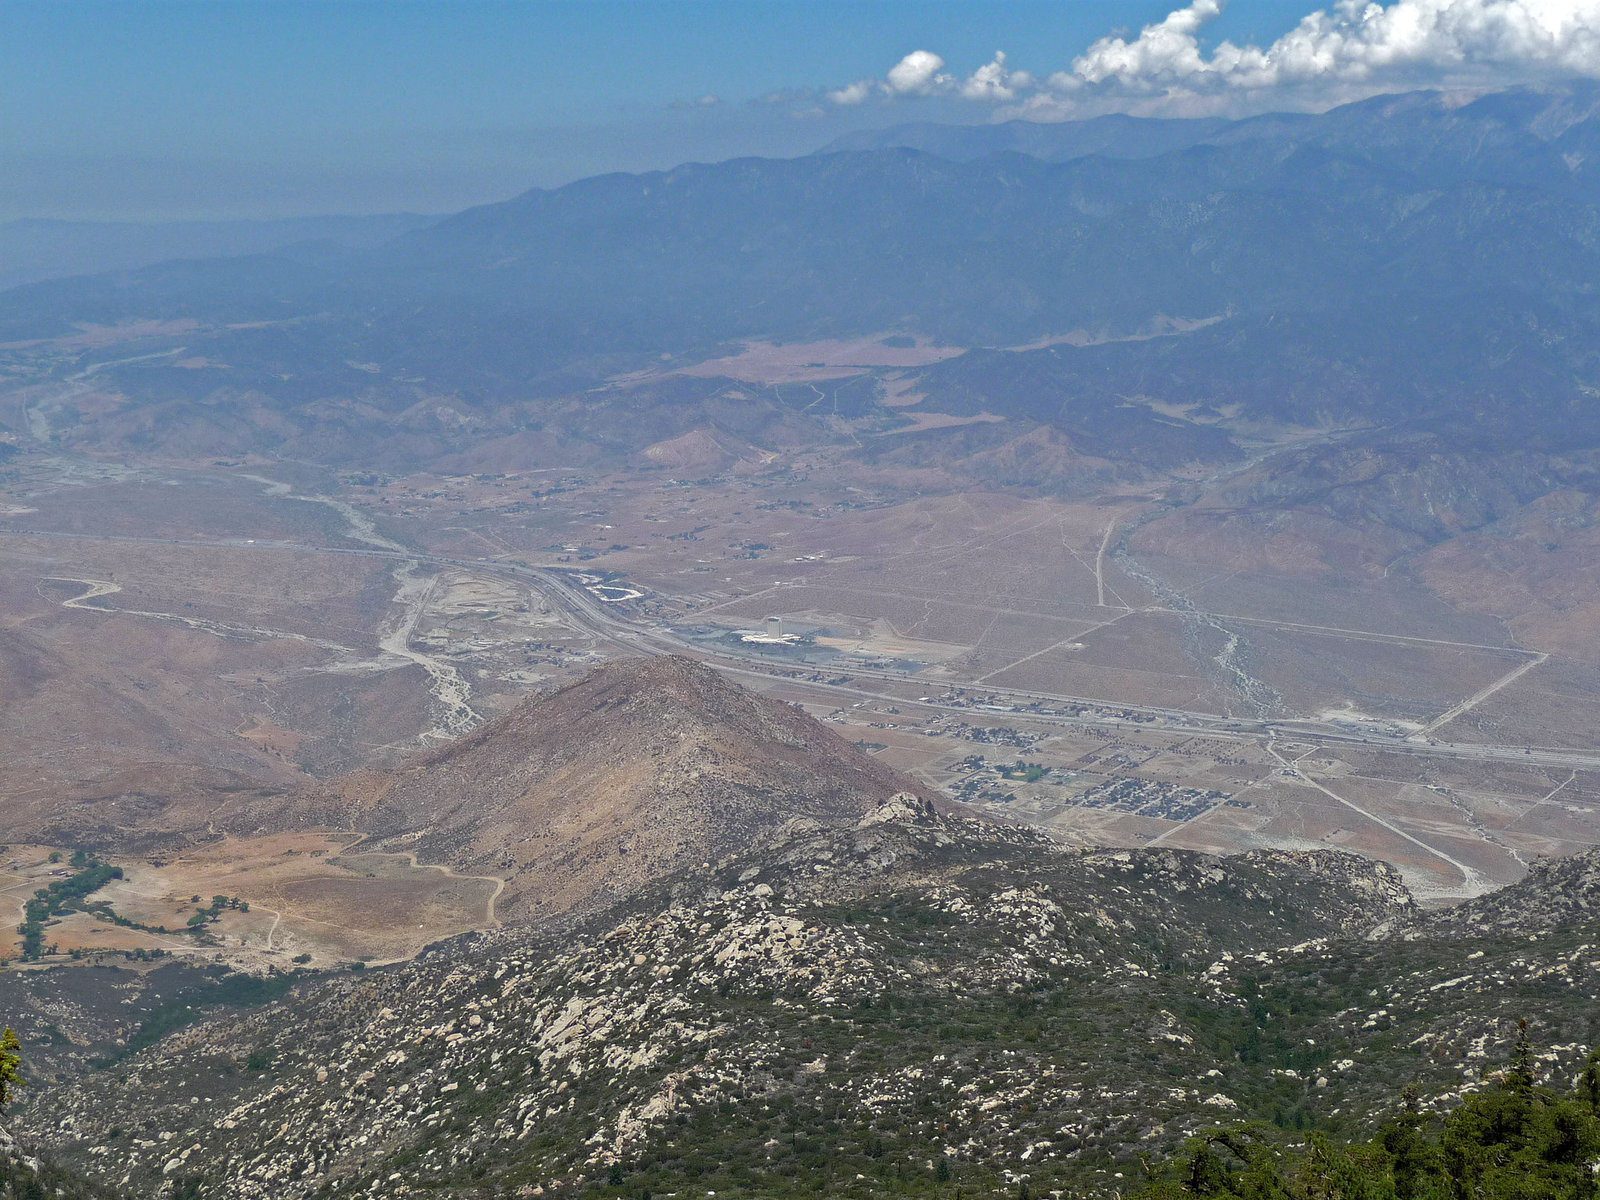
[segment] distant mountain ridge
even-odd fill
[[[1146,159],[1202,146],[1227,147],[1254,144],[1283,151],[1310,145],[1356,160],[1424,175],[1434,171],[1453,181],[1468,178],[1579,192],[1592,187],[1600,169],[1600,142],[1594,123],[1600,108],[1600,85],[1581,81],[1557,89],[1516,89],[1474,97],[1435,91],[1385,95],[1339,107],[1323,114],[1273,113],[1235,120],[1219,118],[1149,118],[1115,114],[1068,122],[1009,121],[984,125],[946,125],[926,122],[852,132],[824,146],[818,154],[908,148],[960,162],[997,154],[1020,153],[1058,164],[1094,154],[1115,159]]]
[[[0,294],[0,341],[69,336],[82,325],[155,320],[196,324],[145,345],[205,356],[198,370],[141,355],[96,377],[124,397],[124,415],[95,416],[113,439],[352,460],[375,442],[371,414],[428,412],[441,395],[484,434],[579,427],[599,404],[666,414],[720,386],[611,387],[619,374],[724,356],[732,343],[915,334],[972,351],[916,372],[930,410],[988,413],[1061,428],[1096,456],[1140,464],[1227,459],[1235,420],[1310,426],[1421,426],[1492,443],[1509,436],[1560,445],[1600,443],[1600,175],[1600,90],[1502,93],[1467,102],[1433,93],[1378,98],[1325,113],[1183,127],[1106,119],[1076,127],[918,132],[921,140],[1055,139],[1060,154],[1128,135],[1152,153],[1114,158],[1098,151],[1056,162],[1009,149],[955,159],[897,145],[784,160],[744,159],[635,176],[607,175],[465,211],[369,249],[170,263],[124,274],[38,284]],[[626,455],[707,423],[657,423]],[[619,438],[649,422],[609,421]],[[246,395],[245,421],[221,419]],[[132,415],[159,404],[154,426]],[[855,411],[875,411],[870,386]]]
[[[912,149],[955,161],[968,161],[994,154],[1018,153],[1056,163],[1096,153],[1115,158],[1146,158],[1208,142],[1233,124],[1223,118],[1169,119],[1136,117],[1123,114],[1110,114],[1085,120],[1055,123],[1017,119],[995,124],[955,125],[930,122],[916,122],[879,129],[852,131],[824,145],[816,154],[851,153],[890,149]]]

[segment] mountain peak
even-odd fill
[[[507,879],[499,911],[524,918],[589,907],[630,893],[671,872],[722,856],[799,818],[851,825],[900,792],[925,805],[912,782],[861,751],[795,706],[747,691],[704,664],[680,656],[614,661],[550,695],[528,699],[492,722],[396,772],[363,779],[361,790],[371,798],[366,823],[379,839],[400,837],[423,858],[449,862],[458,869]]]

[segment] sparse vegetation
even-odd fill
[[[23,1153],[4,1128],[0,1126],[0,1197],[4,1200],[101,1200],[110,1194],[106,1190],[88,1183],[80,1177],[62,1169],[52,1161]],[[0,1114],[26,1083],[22,1070],[21,1042],[13,1029],[7,1026],[0,1034]]]
[[[977,1197],[1125,1195],[1139,1187],[1181,1187],[1193,1147],[1208,1144],[1226,1186],[1246,1169],[1209,1136],[1221,1120],[1249,1125],[1231,1144],[1265,1156],[1291,1185],[1315,1144],[1359,1163],[1396,1120],[1399,1089],[1415,1083],[1424,1120],[1463,1107],[1462,1090],[1493,1085],[1493,1059],[1464,1073],[1460,1047],[1506,1045],[1497,1011],[1531,999],[1545,1040],[1569,1046],[1589,1024],[1590,931],[1562,926],[1533,897],[1586,896],[1583,872],[1542,876],[1480,910],[1419,917],[1392,873],[1337,854],[1210,859],[1171,852],[1074,855],[1025,830],[939,818],[913,801],[895,801],[885,819],[835,831],[796,832],[663,890],[547,938],[514,929],[442,950],[400,971],[331,975],[291,1006],[231,1015],[216,1007],[204,1037],[157,1043],[154,1038],[199,1014],[195,1000],[143,1028],[128,1050],[146,1050],[122,1088],[54,1099],[41,1118],[125,1130],[144,1120],[187,1129],[192,1081],[229,1045],[236,1130],[209,1129],[186,1169],[207,1187],[340,1175],[340,1191],[381,1190],[395,1170],[427,1190],[468,1194],[485,1179],[514,1193],[560,1179],[606,1195],[869,1196],[883,1192]],[[1536,943],[1483,931],[1504,912],[1549,932]],[[131,1143],[124,1153],[136,1179],[156,1177],[167,1159]],[[339,1150],[363,1134],[395,1148],[376,1163]],[[1566,1052],[1534,1058],[1538,1076],[1580,1068]],[[262,1158],[260,1132],[292,1125]],[[1372,941],[1358,935],[1385,920],[1398,932]]]
[[[159,1006],[131,1031],[123,1044],[95,1064],[100,1071],[111,1068],[170,1034],[191,1024],[211,1012],[250,1009],[282,998],[296,982],[296,974],[256,976],[216,968],[199,986],[186,989],[179,997]]]

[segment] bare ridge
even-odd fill
[[[503,919],[530,919],[607,902],[678,869],[693,867],[739,849],[796,818],[852,824],[899,792],[920,793],[919,786],[866,754],[795,706],[748,692],[705,665],[679,656],[610,662],[551,695],[529,699],[481,728],[397,771],[349,776],[339,788],[353,821],[393,846],[414,850],[423,862],[447,862],[457,870],[507,879],[497,910]]]

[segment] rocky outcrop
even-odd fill
[[[1430,915],[1422,925],[1428,932],[1458,936],[1512,935],[1538,936],[1586,921],[1600,920],[1600,850],[1592,850],[1565,858],[1539,860],[1522,880],[1502,890]]]
[[[112,1195],[104,1189],[91,1184],[32,1153],[14,1139],[4,1126],[0,1126],[0,1196],[8,1200],[45,1200],[102,1200]]]
[[[898,792],[865,815],[860,822],[863,827],[892,822],[929,825],[938,823],[940,818],[932,802],[911,792]]]

